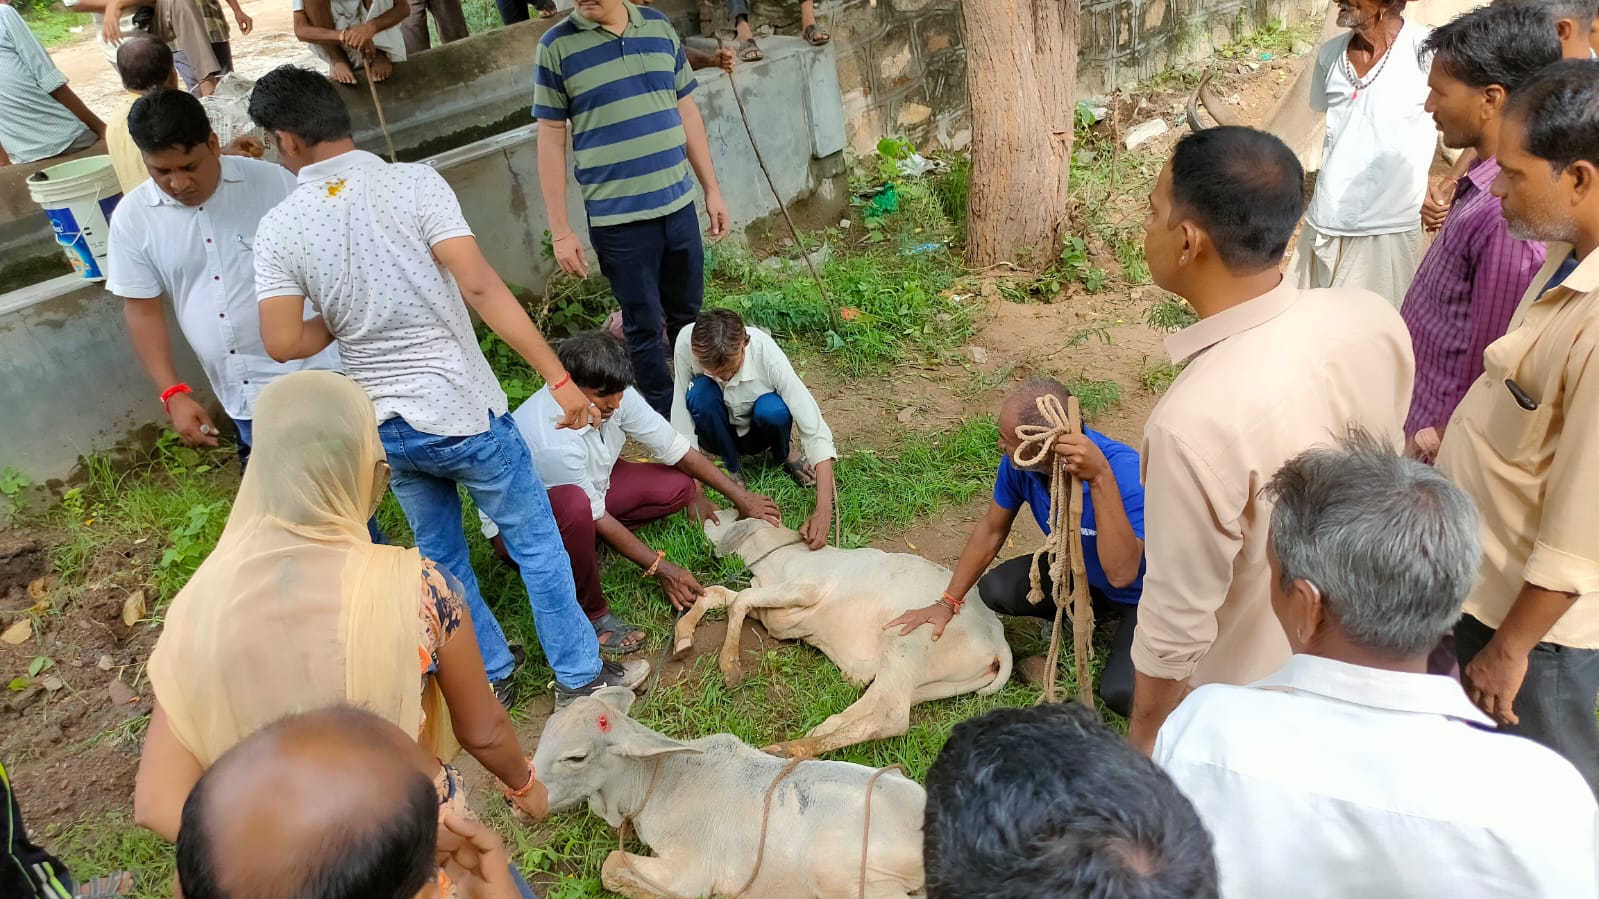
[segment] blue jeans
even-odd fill
[[[704,294],[704,253],[696,209],[693,203],[659,218],[616,225],[590,227],[590,239],[600,267],[618,301],[622,315],[625,340],[635,375],[637,389],[657,412],[669,419],[674,384],[666,362],[681,329],[693,323],[699,314]]]
[[[759,397],[752,407],[750,429],[743,435],[736,435],[719,383],[705,375],[699,375],[692,381],[685,397],[685,405],[693,422],[698,440],[702,449],[723,459],[729,473],[739,473],[742,469],[741,456],[769,452],[778,463],[788,460],[790,451],[792,415],[781,397],[774,392]]]
[[[253,441],[253,421],[230,418],[237,431],[240,443],[238,454],[242,472],[247,467]],[[385,533],[381,528],[374,514],[368,521],[368,528],[370,537],[375,544],[386,545],[390,543]]]
[[[379,433],[392,469],[391,487],[405,512],[423,556],[431,559],[461,580],[489,680],[509,677],[515,664],[502,629],[484,601],[469,558],[457,485],[465,486],[478,507],[496,523],[526,586],[539,640],[559,684],[572,689],[586,686],[600,673],[597,635],[578,606],[570,563],[549,504],[547,493],[535,470],[529,450],[509,415],[491,416],[489,430],[460,438],[421,433],[396,416],[379,424]]]

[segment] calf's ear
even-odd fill
[[[635,759],[648,759],[675,753],[699,753],[701,750],[653,731],[642,725],[631,722],[624,733],[620,733],[611,743],[611,748],[616,754]]]
[[[601,689],[592,694],[594,698],[609,706],[621,715],[628,715],[636,697],[631,689],[619,686],[609,686]]]

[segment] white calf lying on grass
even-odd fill
[[[860,890],[867,793],[874,769],[842,762],[808,761],[794,766],[755,749],[726,733],[684,743],[664,736],[627,717],[635,696],[625,688],[612,687],[575,701],[549,718],[533,759],[540,779],[548,788],[551,811],[571,807],[587,797],[590,809],[615,828],[628,821],[655,855],[648,857],[617,850],[608,855],[601,874],[605,887],[630,899],[719,896],[751,899],[895,899],[923,895],[922,822],[926,797],[921,786],[895,772],[886,772],[874,783],[863,897]]]
[[[824,652],[851,682],[871,684],[857,702],[818,725],[807,736],[768,749],[782,755],[807,758],[861,742],[906,734],[913,704],[975,692],[986,695],[1002,688],[1010,677],[1013,659],[999,620],[971,591],[963,611],[953,619],[937,643],[931,639],[932,628],[921,628],[906,637],[883,626],[907,610],[923,607],[941,595],[952,575],[949,570],[920,557],[865,548],[807,550],[796,532],[755,519],[736,521],[733,511],[722,511],[704,527],[718,555],[737,554],[751,564],[753,587],[737,593],[711,586],[676,626],[676,652],[691,649],[695,628],[707,610],[727,606],[729,622],[719,664],[730,685],[743,679],[738,657],[740,631],[746,614],[761,622],[774,638],[804,640]]]

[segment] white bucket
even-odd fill
[[[104,280],[109,232],[109,218],[123,196],[109,155],[78,159],[43,169],[30,177],[27,183],[31,197],[45,212],[51,222],[58,241],[74,268],[89,280]]]

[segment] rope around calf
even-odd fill
[[[1053,394],[1037,397],[1037,409],[1048,425],[1020,425],[1015,432],[1020,443],[1015,454],[1015,463],[1022,468],[1036,467],[1046,458],[1052,458],[1050,486],[1050,529],[1042,547],[1033,554],[1028,601],[1036,606],[1044,598],[1040,574],[1042,560],[1048,559],[1055,613],[1046,665],[1046,680],[1043,702],[1055,701],[1063,617],[1070,606],[1074,640],[1074,658],[1080,699],[1086,704],[1093,705],[1093,687],[1091,670],[1093,618],[1092,601],[1087,589],[1080,530],[1082,495],[1081,482],[1067,470],[1067,462],[1061,454],[1052,452],[1058,438],[1083,432],[1077,397],[1069,397],[1065,407]]]
[[[791,760],[780,770],[767,789],[763,799],[763,813],[755,865],[747,879],[728,899],[740,899],[754,884],[762,868],[769,827],[771,803],[777,787],[806,759],[797,758]],[[905,772],[901,765],[896,764],[875,770],[867,781],[859,877],[859,899],[865,899],[872,799],[875,785],[880,776],[890,771]],[[634,829],[633,822],[646,808],[653,794],[660,775],[661,760],[658,756],[643,800],[635,811],[625,816],[618,830],[619,840],[618,851],[625,851],[625,843]],[[637,871],[632,871],[631,875],[658,894],[669,899],[695,899],[673,892]]]

